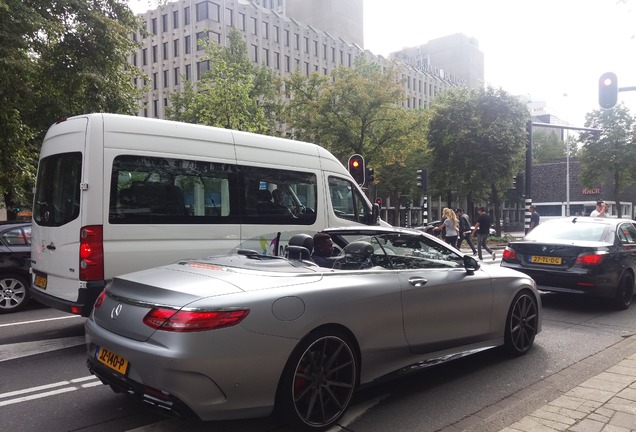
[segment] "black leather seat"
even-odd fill
[[[285,253],[285,257],[289,259],[296,260],[311,260],[311,254],[313,250],[313,239],[310,235],[306,234],[294,234],[290,239],[287,247]]]

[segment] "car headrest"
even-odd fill
[[[313,239],[310,235],[306,234],[295,234],[290,238],[289,243],[288,241],[289,246],[300,246],[306,248],[311,254],[314,246]]]
[[[354,255],[365,258],[370,257],[374,252],[374,247],[369,242],[363,241],[356,241],[350,243],[344,247],[344,252],[345,256]]]

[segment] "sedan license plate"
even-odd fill
[[[562,257],[539,256],[531,256],[530,258],[530,262],[535,263],[543,264],[556,265],[561,265],[562,263]]]
[[[37,275],[35,276],[34,285],[37,287],[41,289],[45,290],[47,285],[47,279],[46,275]]]
[[[123,375],[126,375],[128,368],[129,362],[125,358],[102,347],[97,347],[95,357],[99,362],[114,370]]]

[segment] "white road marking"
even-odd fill
[[[10,344],[0,346],[0,362],[29,356],[52,351],[68,348],[85,344],[85,336],[77,336],[75,337],[71,337],[29,342]]]
[[[91,375],[74,379],[19,390],[0,394],[0,407],[28,401],[57,395],[95,386],[102,384],[96,377]],[[49,390],[57,387],[61,387],[54,390]]]
[[[65,316],[61,317],[51,318],[36,320],[18,322],[12,323],[0,324],[0,328],[5,327],[20,325],[31,324],[52,321],[66,319],[78,318],[82,318],[81,316],[77,315],[68,315],[70,316]]]

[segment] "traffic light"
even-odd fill
[[[381,210],[382,204],[382,200],[379,196],[377,199],[376,197],[376,203]]]
[[[364,158],[358,154],[353,154],[349,159],[348,164],[348,168],[349,172],[355,181],[362,187],[365,183],[365,171],[366,171]]]
[[[617,102],[618,94],[618,88],[617,77],[615,73],[611,72],[607,72],[602,74],[599,80],[599,104],[601,108],[605,109],[609,109],[615,106]]]
[[[417,176],[416,178],[417,182],[417,186],[423,190],[427,190],[428,177],[426,169],[418,169],[417,172]]]
[[[374,181],[374,169],[372,168],[366,168],[365,176],[366,174],[365,180],[367,184],[375,182]]]

